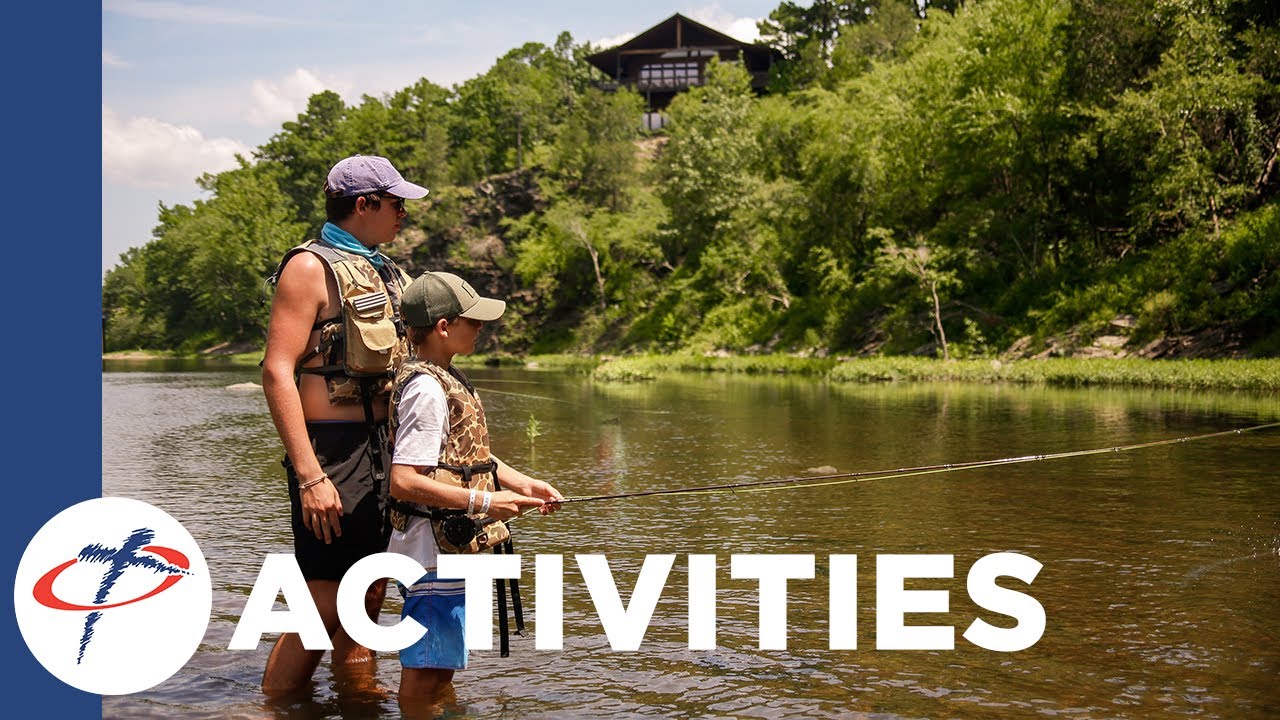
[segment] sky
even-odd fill
[[[669,4],[557,0],[548,2],[384,0],[378,3],[281,0],[190,2],[167,0],[105,0],[102,11],[102,272],[116,265],[122,252],[150,241],[160,203],[171,206],[208,198],[194,181],[204,173],[217,173],[235,167],[237,153],[246,157],[305,109],[309,96],[326,89],[336,92],[350,105],[365,95],[380,97],[425,79],[448,88],[486,72],[501,55],[528,42],[552,43],[565,30],[579,43],[614,46],[678,13],[746,42],[758,39],[756,23],[779,5],[779,0],[674,1]]]

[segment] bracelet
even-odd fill
[[[483,501],[480,513],[482,515],[486,514],[490,506],[492,498],[492,492],[485,491],[483,497]]]
[[[472,488],[470,491],[466,514],[470,515],[474,513],[475,503],[477,492],[477,488]]]
[[[324,481],[329,480],[328,474],[322,474],[321,476],[313,480],[303,483],[298,486],[300,491],[304,491]]]

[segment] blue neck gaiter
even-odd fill
[[[377,268],[381,268],[383,264],[383,256],[376,249],[365,246],[352,235],[334,224],[326,222],[321,230],[321,238],[330,245],[338,249],[365,257]]]

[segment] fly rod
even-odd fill
[[[889,470],[865,471],[794,477],[614,494],[564,498],[559,504],[605,501],[664,495],[699,494],[703,493],[764,491],[789,487],[816,487],[868,481],[878,479],[935,474],[961,470],[1130,451],[1234,435],[1280,427],[1280,421],[1267,424],[1203,434],[1134,444],[1064,452],[1020,456],[996,459],[906,467]]]

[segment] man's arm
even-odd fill
[[[306,420],[301,399],[294,377],[295,368],[306,353],[313,326],[328,298],[327,272],[321,259],[309,252],[300,252],[290,259],[281,273],[272,303],[262,375],[262,384],[268,407],[278,434],[302,484],[321,477],[324,472],[313,450],[306,428]],[[326,480],[301,491],[304,525],[327,543],[335,536],[340,536],[341,502],[336,489],[330,481]]]

